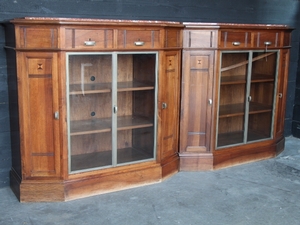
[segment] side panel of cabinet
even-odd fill
[[[19,96],[21,143],[21,149],[23,173],[23,179],[29,179],[35,177],[58,177],[60,174],[60,159],[59,128],[59,114],[58,90],[57,53],[21,53],[17,53],[18,67],[18,80]]]
[[[181,105],[180,137],[180,170],[195,170],[211,168],[212,164],[212,155],[210,152],[211,128],[213,95],[212,89],[213,85],[214,51],[184,51],[183,56],[182,92]]]
[[[280,55],[279,64],[278,78],[276,102],[276,108],[275,129],[275,139],[278,140],[282,138],[283,138],[284,132],[284,126],[285,108],[286,100],[287,82],[289,63],[289,51],[287,48],[286,50],[282,50]]]
[[[178,171],[178,148],[179,118],[179,108],[180,86],[180,52],[176,51],[171,51],[169,52],[161,53],[159,59],[160,62],[162,63],[159,72],[158,111],[159,115],[158,128],[158,147],[160,154],[158,157],[161,161],[162,167],[162,176],[164,177],[177,171]]]

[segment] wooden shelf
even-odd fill
[[[235,76],[221,76],[221,85],[237,84],[245,84],[246,82],[246,75],[237,75]]]
[[[249,110],[249,114],[254,114],[259,113],[270,112],[272,111],[272,107],[271,105],[267,105],[260,103],[254,102],[250,102]]]
[[[218,134],[218,138],[217,147],[219,147],[231,145],[236,144],[243,143],[244,133],[244,131],[237,131],[235,132],[231,132]]]
[[[105,118],[101,119],[84,120],[78,121],[71,121],[70,130],[70,134],[71,136],[97,133],[110,132],[111,130],[112,122],[111,118]],[[118,124],[117,130],[124,130],[142,128],[148,127],[152,127],[153,125],[153,121],[145,117],[139,116],[126,116],[122,117],[118,117],[117,122],[117,126]]]
[[[230,145],[239,144],[243,143],[244,135],[244,131],[237,131],[235,132],[231,132],[218,134],[218,140],[217,147],[229,146]],[[270,136],[256,132],[257,131],[248,131],[247,142],[269,138],[270,138]]]
[[[88,169],[102,167],[112,166],[112,151],[103,151],[101,152],[97,152],[85,154],[75,155],[71,156],[71,171],[83,170]],[[147,148],[149,149],[144,149],[144,151],[138,150],[136,149],[138,148],[130,148],[118,149],[117,152],[117,163],[120,164],[138,161],[150,159],[152,159],[154,155],[147,153],[153,151],[153,150],[149,151],[150,147]]]
[[[111,92],[112,84],[110,83],[97,83],[93,84],[84,84],[83,88],[81,85],[82,84],[73,84],[69,86],[69,93],[70,95],[85,94],[90,94],[103,93],[107,93]]]
[[[251,83],[264,82],[274,82],[274,76],[265,74],[252,74],[251,79]]]
[[[69,95],[86,94],[109,93],[112,89],[112,83],[96,83],[94,84],[84,84],[83,88],[80,84],[73,84],[69,86]],[[117,85],[118,92],[125,91],[130,91],[149,90],[153,90],[154,88],[154,84],[149,82],[129,81],[131,82],[118,82]]]
[[[133,81],[131,82],[118,82],[117,86],[118,90],[118,92],[125,91],[129,91],[146,90],[153,90],[154,88],[154,84],[149,82],[148,83],[144,82]]]
[[[222,118],[236,116],[241,116],[245,114],[245,105],[243,104],[232,104],[228,105],[220,105],[219,108],[219,118]]]
[[[237,116],[241,116],[245,114],[245,105],[243,104],[232,104],[228,105],[220,105],[219,110],[219,118],[223,118]],[[255,102],[250,102],[249,109],[249,114],[254,114],[259,113],[270,112],[272,111],[272,107],[271,105],[267,105]]]

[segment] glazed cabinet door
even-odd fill
[[[94,170],[113,167],[147,161],[155,160],[156,144],[156,120],[157,104],[156,97],[157,52],[151,52],[146,53],[140,52],[125,53],[118,52],[108,52],[106,53],[68,53],[67,56],[68,123],[69,163],[69,172],[74,173]]]
[[[213,96],[212,90],[213,84],[213,76],[214,72],[213,69],[214,51],[184,51],[183,56],[183,64],[182,87],[181,110],[180,133],[180,153],[187,152],[193,153],[194,152],[210,152],[211,127]]]
[[[35,177],[60,177],[60,149],[59,108],[59,99],[57,61],[58,57],[57,53],[51,53],[17,52],[18,69],[18,82],[20,118],[21,142],[22,166],[23,170],[22,173],[24,179],[29,179]]]
[[[240,52],[222,52],[221,59],[219,97],[218,123],[217,130],[217,148],[235,145],[239,145],[257,141],[265,140],[273,138],[275,103],[276,86],[277,84],[278,59],[279,51],[242,51]]]

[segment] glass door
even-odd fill
[[[69,149],[69,168],[70,172],[87,170],[94,168],[112,166],[112,65],[112,54],[97,54],[71,53],[67,55],[67,76],[68,104],[68,117]]]
[[[157,78],[157,53],[119,53],[116,52],[112,53],[67,53],[67,92],[69,157],[69,169],[70,173],[86,171],[151,160],[155,159],[156,147],[156,107],[157,92],[156,88]]]
[[[118,108],[116,113],[117,117],[117,164],[121,164],[152,159],[155,157],[155,147],[156,125],[155,117],[156,113],[156,72],[157,68],[156,64],[157,60],[157,53],[151,53],[146,54],[140,53],[124,53],[117,56],[118,67],[117,72],[117,104]]]
[[[244,51],[240,52],[222,52],[221,55],[220,81],[219,98],[218,123],[217,130],[217,148],[248,143],[254,141],[272,138],[273,129],[274,107],[277,74],[278,56],[278,51]]]
[[[273,128],[274,106],[275,105],[274,100],[275,92],[276,88],[278,51],[274,52],[253,52],[252,61],[251,78],[249,82],[249,94],[248,98],[249,106],[248,125],[247,134],[247,142],[264,139],[268,138],[272,138]]]
[[[245,125],[245,118],[246,102],[245,102],[247,91],[247,78],[249,67],[249,52],[223,52],[221,55],[220,84],[219,95],[218,126],[217,141],[217,147],[219,147],[231,145],[244,143]]]

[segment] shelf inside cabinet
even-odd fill
[[[237,84],[241,84],[246,83],[246,76],[244,75],[237,75],[233,76],[221,76],[221,85]]]
[[[222,133],[218,134],[218,140],[217,147],[222,147],[237,144],[243,143],[244,141],[244,131],[238,131],[234,132]],[[253,130],[249,130],[248,133],[247,138],[247,142],[265,139],[270,138],[270,136]]]
[[[245,111],[245,105],[243,104],[232,104],[228,105],[220,105],[219,110],[219,118],[222,118],[236,116],[244,115]]]
[[[244,115],[245,111],[245,105],[241,103],[242,104],[240,104],[220,105],[219,110],[219,118],[223,118],[227,117],[238,116]],[[249,107],[249,114],[261,113],[268,112],[272,111],[272,107],[271,105],[267,105],[260,103],[254,102],[250,102]]]
[[[244,131],[237,131],[235,132],[231,132],[218,134],[218,141],[217,146],[220,147],[230,145],[236,144],[243,143],[244,135]]]
[[[149,82],[132,81],[128,82],[118,82],[117,84],[118,92],[125,91],[131,91],[148,90],[153,90],[154,88],[154,84],[150,82]]]
[[[70,95],[85,94],[90,94],[103,93],[107,93],[111,92],[112,83],[94,83],[92,84],[83,84],[85,85],[77,84],[73,84],[69,85],[69,93]]]
[[[101,151],[103,152],[98,152],[83,154],[75,155],[71,156],[71,169],[72,171],[88,169],[93,168],[104,167],[113,165],[112,164],[112,151]],[[148,150],[149,149],[143,151],[133,147],[129,148],[118,149],[117,159],[117,163],[120,164],[150,159],[153,158],[153,155],[146,152],[152,152]]]
[[[251,79],[251,83],[264,82],[273,82],[274,80],[274,76],[263,74],[252,74]]]
[[[271,112],[272,110],[272,106],[270,105],[268,105],[260,103],[254,102],[250,102],[249,109],[249,114],[262,113],[267,112]]]
[[[93,84],[83,84],[85,85],[77,84],[73,84],[69,86],[69,95],[84,94],[108,93],[111,92],[112,88],[112,84],[110,83],[97,83]],[[119,92],[124,91],[129,91],[148,90],[153,90],[154,88],[154,84],[149,82],[131,81],[127,82],[119,82],[117,83],[117,87]]]
[[[249,130],[248,133],[247,140],[248,142],[252,141],[265,139],[270,138],[270,135],[264,134],[263,133],[251,130]]]
[[[112,122],[111,118],[104,118],[102,119],[83,120],[79,121],[71,121],[70,132],[71,136],[97,133],[106,132],[110,132],[111,130],[111,126]],[[118,125],[117,130],[123,130],[140,128],[149,127],[153,126],[153,121],[145,117],[141,116],[124,116],[122,117],[118,117],[117,122]]]

